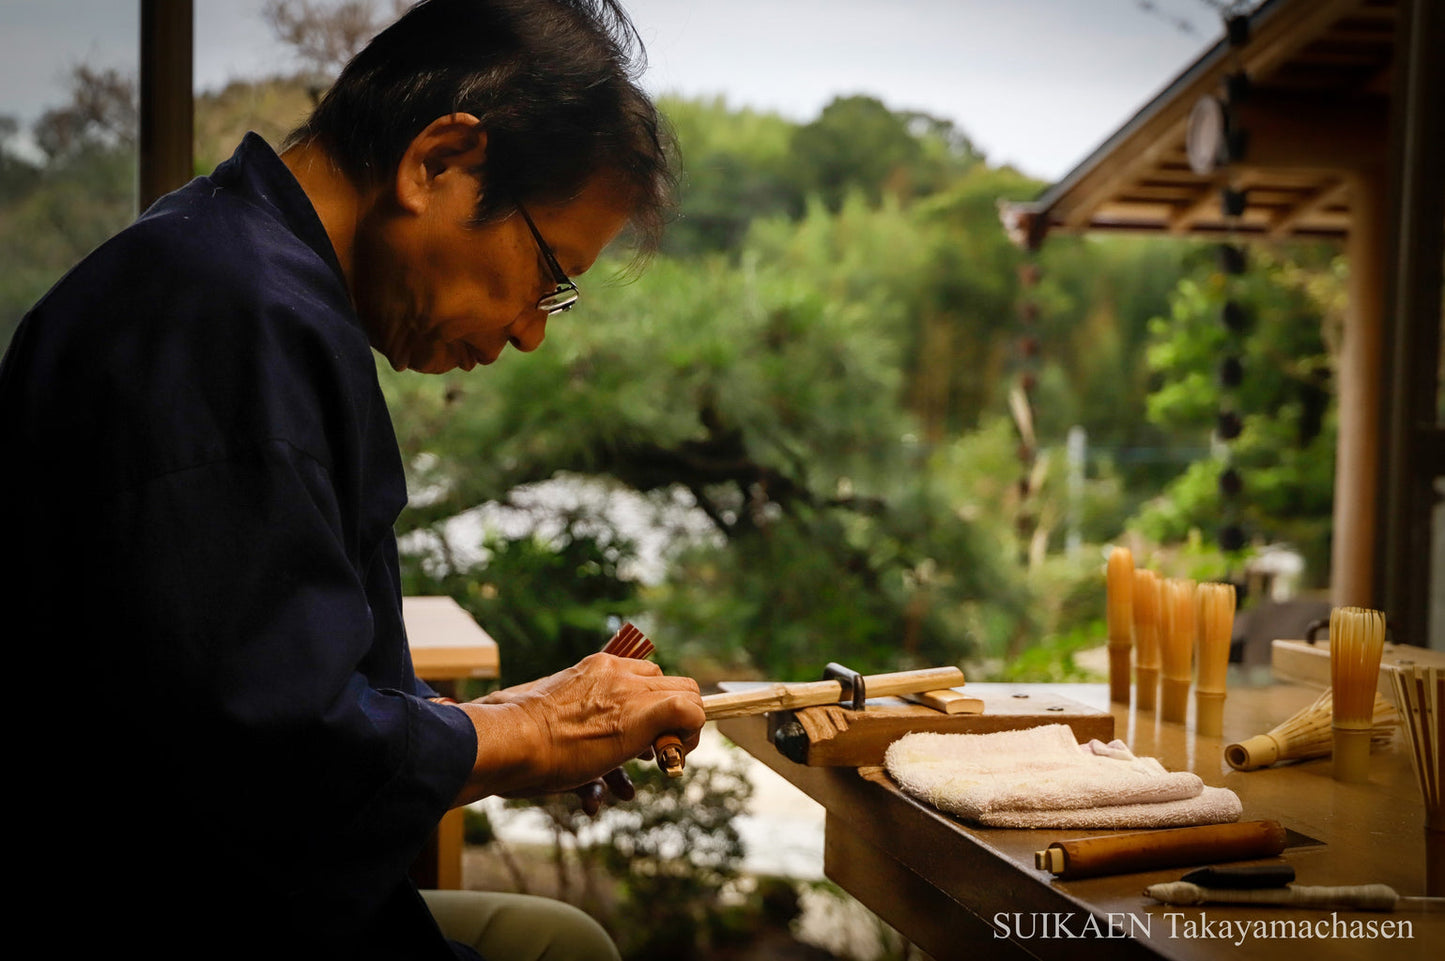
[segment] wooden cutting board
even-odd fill
[[[1006,684],[996,685],[967,685],[956,690],[984,701],[982,714],[947,714],[893,697],[870,699],[864,711],[856,711],[838,704],[769,713],[769,735],[784,755],[799,763],[815,766],[861,766],[882,764],[885,750],[896,739],[911,732],[964,733],[988,733],[1060,723],[1067,724],[1082,743],[1095,738],[1108,742],[1114,738],[1114,716],[1057,694],[1033,692],[1016,697]],[[720,686],[725,690],[745,690],[750,682],[729,682]]]

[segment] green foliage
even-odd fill
[[[679,203],[682,214],[668,228],[662,251],[669,256],[689,257],[712,253],[735,253],[753,221],[761,217],[798,214],[803,198],[789,177],[789,141],[794,125],[776,115],[729,109],[721,98],[710,100],[660,99],[658,108],[669,119],[682,160]]]
[[[734,822],[746,809],[752,788],[740,765],[716,767],[693,764],[684,778],[669,778],[653,765],[634,765],[629,768],[640,796],[637,803],[612,809],[610,842],[602,849],[602,863],[624,883],[613,932],[625,957],[632,959],[681,959],[706,956],[706,949],[736,936],[738,929],[746,927],[728,906],[726,894],[737,879],[744,850]]]
[[[1343,274],[1340,262],[1311,249],[1277,252],[1255,249],[1247,273],[1227,280],[1206,265],[1179,282],[1168,316],[1152,319],[1148,362],[1161,384],[1148,400],[1148,419],[1161,427],[1205,444],[1220,409],[1233,409],[1242,415],[1243,432],[1228,445],[1229,461],[1243,478],[1241,520],[1256,537],[1289,542],[1304,553],[1317,582],[1327,573],[1336,422],[1329,391],[1333,362],[1325,339],[1332,310],[1338,310]],[[1218,460],[1192,463],[1130,524],[1149,539],[1167,543],[1184,541],[1192,531],[1213,532],[1225,508],[1216,482],[1223,464]],[[1223,389],[1216,373],[1231,336],[1219,319],[1225,300],[1231,296],[1246,306],[1251,323],[1241,339],[1244,381],[1231,391]]]
[[[851,192],[857,192],[875,205],[887,194],[903,200],[935,191],[953,177],[982,159],[971,143],[947,121],[925,115],[895,112],[874,97],[856,95],[834,98],[815,120],[796,129],[790,143],[794,178],[803,193],[820,197],[829,209],[837,211]]]
[[[585,518],[576,518],[555,536],[487,537],[481,545],[485,559],[477,564],[458,564],[454,553],[449,563],[433,553],[430,563],[407,563],[404,588],[410,594],[450,594],[486,628],[505,654],[501,659],[501,684],[506,687],[560,671],[599,649],[617,620],[637,612],[637,584],[621,576],[618,568],[633,557],[633,547],[610,531],[593,531]]]

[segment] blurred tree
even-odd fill
[[[382,29],[401,15],[410,4],[405,0],[391,0],[390,5],[372,0],[333,0],[329,3],[310,0],[267,0],[262,10],[262,16],[278,39],[294,48],[306,78],[323,88],[333,80],[354,54]]]
[[[744,109],[730,110],[723,99],[689,100],[663,97],[658,106],[671,124],[679,150],[681,163],[679,202],[680,216],[670,225],[662,247],[665,254],[683,257],[722,252],[736,254],[752,222],[761,217],[800,213],[802,197],[788,176],[789,142],[795,125],[778,116]]]
[[[859,190],[872,203],[878,203],[885,193],[903,201],[939,190],[957,175],[983,159],[969,139],[950,122],[916,112],[896,113],[872,96],[857,95],[836,98],[824,108],[817,119],[796,129],[791,140],[792,175],[802,193],[819,196],[830,210],[839,210],[849,190]]]
[[[0,348],[8,344],[22,316],[65,271],[135,216],[136,116],[134,79],[120,71],[79,65],[71,71],[69,102],[45,112],[31,127],[32,139],[43,155],[33,160],[21,156],[15,147],[20,125],[10,117],[0,142],[0,260],[7,266],[0,278]]]

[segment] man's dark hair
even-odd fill
[[[636,194],[632,222],[643,250],[656,249],[673,185],[662,120],[636,80],[645,62],[642,43],[631,21],[615,0],[423,0],[371,41],[345,68],[307,121],[287,142],[318,142],[356,184],[372,187],[393,175],[409,143],[433,120],[458,111],[477,115],[489,139],[476,220],[482,223],[509,215],[520,202],[563,202],[575,196],[595,174],[612,173]]]

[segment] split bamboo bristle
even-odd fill
[[[1312,703],[1265,733],[1225,746],[1224,757],[1231,767],[1243,771],[1256,770],[1282,761],[1299,760],[1329,756],[1333,747],[1332,722],[1333,690],[1327,690]],[[1377,694],[1374,702],[1370,743],[1377,748],[1387,745],[1393,740],[1400,719],[1394,707],[1385,699]]]
[[[1398,706],[1402,714],[1413,766],[1425,808],[1426,895],[1445,896],[1445,787],[1442,783],[1441,753],[1445,748],[1445,669],[1400,664],[1390,674]]]
[[[1343,607],[1332,610],[1330,621],[1330,652],[1333,699],[1332,725],[1334,742],[1334,777],[1338,780],[1354,783],[1368,782],[1370,732],[1374,701],[1385,634],[1385,617],[1380,612],[1363,608]]]
[[[1164,616],[1160,647],[1163,678],[1160,715],[1165,722],[1182,723],[1186,721],[1193,655],[1196,639],[1196,583],[1189,579],[1171,578],[1165,580],[1160,594]]]
[[[1126,704],[1130,703],[1131,655],[1133,628],[1132,601],[1134,574],[1132,555],[1128,548],[1114,547],[1110,553],[1107,564],[1106,587],[1106,606],[1109,658],[1109,680],[1111,701]]]
[[[1442,789],[1441,751],[1445,748],[1445,670],[1434,667],[1427,668],[1414,665],[1400,665],[1393,670],[1391,680],[1411,751],[1411,759],[1426,810],[1427,824],[1435,830],[1445,830],[1445,793]]]
[[[1212,737],[1222,736],[1222,718],[1230,644],[1232,637],[1236,600],[1233,586],[1225,583],[1206,583],[1198,586],[1198,662],[1196,692],[1196,734]]]
[[[1132,607],[1136,656],[1136,702],[1138,709],[1153,711],[1156,706],[1160,658],[1159,612],[1160,604],[1160,585],[1158,576],[1152,570],[1136,569],[1134,573]]]

